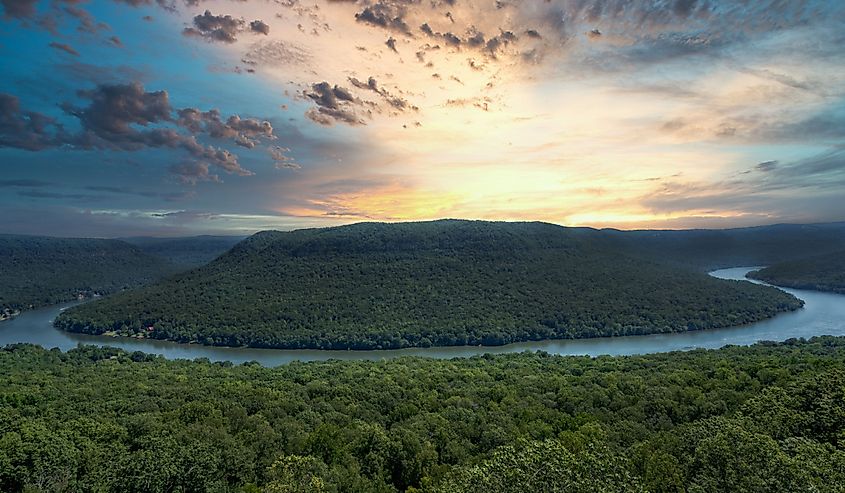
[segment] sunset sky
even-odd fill
[[[243,234],[259,230],[325,226],[368,220],[390,221],[446,218],[546,221],[564,225],[623,228],[717,228],[788,222],[845,221],[845,3],[838,0],[607,0],[603,1],[225,0],[1,0],[0,51],[0,213],[4,232],[72,236]]]

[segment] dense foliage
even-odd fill
[[[69,309],[57,319],[57,326],[67,330],[97,334],[106,332],[216,345],[292,348],[362,349],[438,345],[497,345],[516,341],[661,333],[731,326],[760,320],[801,306],[799,300],[778,290],[745,282],[717,280],[708,276],[626,256],[624,251],[576,230],[542,223],[501,223],[458,221],[396,224],[365,223],[336,228],[258,233],[206,266],[156,284]]]
[[[45,237],[0,235],[0,312],[5,309],[16,310],[52,304],[98,293],[108,293],[154,281],[172,272],[172,266],[159,258],[148,255],[131,245],[116,240],[52,238]]]
[[[824,291],[828,291],[845,294],[845,251],[840,251],[832,254],[817,256],[786,262],[779,263],[748,274],[748,277],[765,281],[772,284],[799,289],[810,289]]]
[[[164,238],[152,237],[135,237],[123,238],[123,241],[136,246],[142,251],[151,255],[164,259],[180,269],[185,270],[206,264],[227,251],[244,238],[243,236],[216,236],[202,235],[204,236]]]
[[[255,492],[431,491],[436,492],[726,492],[841,492],[845,478],[845,338],[822,337],[813,340],[631,357],[563,357],[529,353],[448,360],[412,358],[378,361],[296,363],[272,369],[246,364],[174,361],[107,348],[84,347],[65,353],[24,344],[0,349],[0,491]]]
[[[845,250],[845,222],[814,224],[786,224],[719,230],[651,230],[629,231],[603,230],[595,234],[610,241],[636,256],[668,262],[684,267],[705,271],[731,267],[766,265]]]

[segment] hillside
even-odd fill
[[[244,239],[244,236],[204,236],[163,238],[157,237],[135,237],[121,238],[126,242],[134,245],[144,252],[166,260],[178,268],[185,270],[201,266],[213,260]]]
[[[154,356],[86,346],[66,353],[23,344],[0,350],[0,491],[150,491],[309,492],[569,492],[802,492],[841,493],[845,475],[845,338],[828,338],[632,357],[565,357],[528,353],[449,360],[402,358],[385,361],[297,363],[274,368],[195,361],[168,361]]]
[[[823,291],[828,291],[845,294],[845,251],[840,251],[835,253],[779,263],[748,274],[748,277],[761,280],[775,285],[800,289],[809,289]]]
[[[71,300],[81,296],[109,293],[151,282],[173,272],[173,267],[162,259],[146,254],[135,247],[124,242],[115,240],[55,238],[28,236],[0,235],[0,311],[13,311]]]
[[[570,229],[543,223],[501,223],[445,220],[432,222],[395,224],[363,223],[344,227],[255,234],[210,264],[153,285],[67,310],[55,322],[65,330],[97,334],[107,332],[205,344],[258,347],[356,349],[440,345],[495,345],[528,340],[645,334],[713,328],[747,323],[800,307],[800,301],[776,289],[741,282],[725,281],[628,257],[625,251],[595,236],[595,230]]]
[[[680,267],[703,271],[740,266],[768,265],[818,255],[823,255],[845,250],[845,222],[812,224],[785,224],[718,230],[641,230],[635,231],[601,230],[598,234],[617,246],[638,257],[672,263]]]

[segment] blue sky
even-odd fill
[[[366,220],[408,220],[447,217],[548,221],[566,225],[630,228],[730,227],[771,223],[845,221],[845,8],[840,2],[798,1],[635,0],[522,2],[367,0],[337,2],[201,1],[168,3],[140,0],[60,1],[2,0],[0,47],[5,75],[0,81],[0,206],[7,232],[72,236],[180,235],[206,233],[244,234],[260,230],[331,225]]]

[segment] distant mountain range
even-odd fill
[[[22,309],[34,308],[98,294],[106,294],[146,284],[208,262],[236,244],[242,237],[196,237],[169,239],[149,238],[130,238],[125,241],[109,239],[60,238],[16,235],[0,235],[0,312],[12,313]]]
[[[169,238],[149,237],[133,237],[121,238],[126,242],[136,246],[143,252],[162,258],[180,269],[187,269],[201,266],[209,262],[228,250],[246,237],[242,236],[214,236],[204,235],[202,236]]]
[[[827,254],[778,263],[758,271],[750,273],[749,276],[772,284],[799,289],[810,289],[845,294],[845,250]]]
[[[717,280],[697,271],[707,268],[765,261],[782,256],[784,248],[826,249],[832,243],[845,244],[845,226],[776,226],[751,230],[628,232],[561,227],[549,224],[446,220],[414,223],[363,223],[333,228],[257,233],[209,264],[151,285],[67,310],[56,321],[65,330],[92,333],[114,333],[205,344],[287,348],[395,348],[432,345],[497,344],[538,339],[628,335],[706,329],[747,323],[800,307],[800,301],[776,289],[739,282]]]

